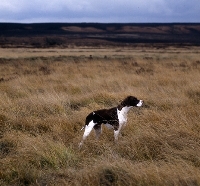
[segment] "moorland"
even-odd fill
[[[200,49],[198,45],[192,44],[165,44],[161,43],[153,44],[146,43],[134,44],[127,43],[122,46],[109,43],[109,45],[90,46],[62,45],[52,47],[23,47],[21,43],[16,44],[1,44],[0,53],[0,185],[4,186],[11,185],[115,185],[121,185],[184,186],[191,185],[196,186],[200,185],[200,91]],[[103,133],[97,142],[93,133],[89,136],[80,150],[78,146],[83,134],[81,129],[85,122],[85,118],[91,111],[103,108],[108,108],[118,105],[128,94],[144,100],[144,106],[140,108],[134,108],[129,112],[127,125],[122,130],[118,143],[114,143],[113,131],[103,127]],[[11,37],[4,37],[4,41],[8,41]]]

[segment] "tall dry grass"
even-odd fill
[[[112,56],[112,52],[108,57],[84,56],[82,52],[80,56],[14,58],[10,59],[1,58],[0,63],[0,168],[0,185],[138,185],[200,185],[200,101],[200,58],[199,53],[191,48],[186,52],[175,52],[171,54],[167,51],[154,50],[149,52],[148,48],[135,56]],[[87,139],[82,149],[77,148],[82,136],[81,128],[84,124],[86,115],[93,110],[115,106],[127,95],[133,95],[145,101],[144,107],[132,109],[129,114],[127,126],[122,131],[118,144],[113,143],[113,131],[103,128],[103,134],[97,143],[93,134]]]

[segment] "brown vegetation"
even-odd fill
[[[12,58],[0,58],[0,172],[0,185],[139,185],[195,185],[200,185],[200,96],[200,62],[199,49],[171,50],[145,49],[139,51],[131,50],[129,54],[126,49],[120,49],[120,55],[116,55],[111,49],[106,49],[106,58],[103,52],[98,55],[88,55],[88,49],[78,55],[50,57],[34,57],[18,58],[11,52]],[[84,124],[86,115],[93,110],[115,106],[127,95],[133,95],[145,101],[144,107],[130,110],[127,126],[122,131],[118,144],[113,143],[113,131],[103,128],[103,133],[98,143],[92,135],[87,139],[82,149],[77,148],[82,136],[81,128]]]

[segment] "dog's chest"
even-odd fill
[[[124,107],[120,110],[117,109],[118,119],[120,124],[126,123],[127,121],[127,114],[131,107]]]

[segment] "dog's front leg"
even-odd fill
[[[118,140],[118,137],[122,126],[120,124],[118,128],[114,128],[114,134],[115,142],[119,141]]]
[[[120,131],[119,132],[119,128],[118,130],[114,130],[114,134],[115,142],[119,141],[118,140],[118,136]]]
[[[118,140],[119,134],[122,128],[122,126],[126,124],[126,122],[123,122],[119,123],[119,125],[115,125],[114,128],[114,134],[115,142],[119,141]]]

